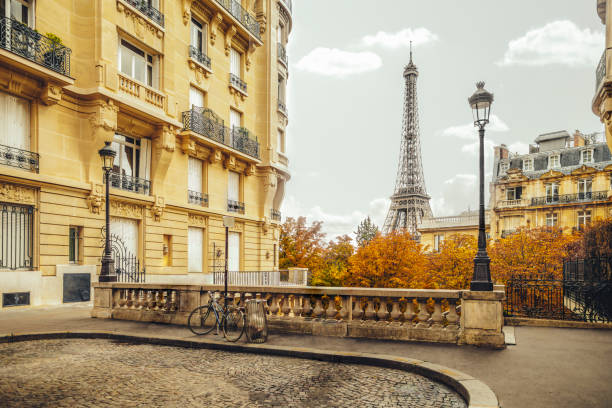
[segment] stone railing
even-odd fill
[[[606,50],[604,50],[597,67],[596,70],[596,88],[595,86],[596,91],[598,90],[601,83],[606,76]]]
[[[501,329],[503,325],[502,304],[504,297],[503,289],[492,292],[475,292],[454,290],[398,289],[309,287],[230,286],[228,290],[228,303],[242,307],[246,300],[253,298],[266,300],[266,312],[272,332],[346,337],[388,339],[482,345],[503,348],[504,341]],[[94,305],[92,317],[178,324],[185,325],[192,310],[208,303],[210,293],[223,299],[223,287],[219,285],[164,285],[142,284],[98,283],[94,287]]]
[[[270,271],[228,271],[228,285],[237,286],[243,287],[248,286],[298,286],[305,287],[308,285],[309,271],[307,268],[289,268],[289,269]],[[215,271],[213,274],[213,284],[220,285],[224,284],[225,275],[224,271]]]
[[[419,229],[434,228],[434,229],[439,228],[457,227],[468,226],[478,226],[479,220],[478,214],[472,214],[470,215],[464,215],[452,216],[429,218],[424,218],[421,223]],[[485,214],[485,224],[489,224],[489,213],[488,210]]]
[[[163,109],[165,108],[165,95],[158,91],[120,73],[118,74],[119,82],[119,88],[122,92],[132,96],[141,100],[158,108]]]
[[[516,199],[514,200],[502,200],[498,202],[498,208],[508,208],[525,206],[527,205],[527,201],[522,199]]]

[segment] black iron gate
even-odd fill
[[[144,267],[140,270],[140,262],[138,258],[127,249],[127,246],[123,240],[118,236],[114,234],[111,234],[111,247],[112,257],[114,261],[114,267],[118,282],[135,283],[144,283],[146,278],[146,270]],[[104,251],[104,236],[105,232],[103,228],[102,233],[102,251]]]

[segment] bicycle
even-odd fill
[[[206,335],[216,328],[218,333],[221,327],[225,338],[231,342],[236,342],[241,338],[245,330],[246,322],[246,317],[244,312],[244,308],[235,306],[224,307],[220,305],[212,292],[208,291],[209,300],[208,304],[195,308],[188,317],[188,326],[191,332],[197,335]]]

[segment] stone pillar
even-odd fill
[[[96,318],[101,318],[108,319],[112,318],[112,287],[109,286],[105,287],[95,284],[94,287],[94,303],[93,308],[91,312],[91,317]]]
[[[503,321],[503,302],[505,295],[503,291],[482,292],[480,291],[462,291],[461,316],[461,331],[459,343],[493,348],[505,348],[504,334],[502,333]]]

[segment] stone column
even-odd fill
[[[476,291],[462,291],[461,316],[461,330],[459,343],[493,348],[505,348],[504,334],[502,333],[503,321],[503,302],[505,295],[503,291],[494,291],[490,292]]]

